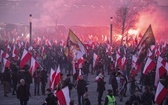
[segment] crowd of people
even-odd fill
[[[42,95],[48,95],[43,105],[58,105],[58,101],[57,97],[53,94],[53,90],[47,87],[48,79],[50,72],[50,68],[56,69],[60,65],[62,75],[68,75],[65,79],[61,78],[61,80],[54,90],[59,90],[67,86],[69,87],[69,92],[71,98],[71,91],[74,87],[77,91],[78,101],[78,105],[91,105],[91,101],[89,99],[88,95],[89,87],[88,89],[89,81],[88,74],[95,75],[95,80],[97,83],[97,93],[98,91],[97,104],[102,105],[103,100],[102,97],[104,93],[106,85],[109,84],[112,86],[108,89],[108,93],[104,101],[104,105],[116,105],[117,103],[116,98],[117,96],[122,103],[124,97],[128,97],[126,92],[129,91],[130,95],[129,100],[124,104],[129,105],[153,105],[155,102],[154,98],[156,89],[154,86],[155,74],[155,70],[145,75],[142,72],[144,64],[145,66],[145,61],[144,61],[140,71],[134,75],[131,74],[134,68],[132,66],[132,57],[134,48],[131,46],[128,47],[124,46],[117,46],[113,45],[110,55],[107,51],[108,45],[107,43],[96,44],[88,49],[88,54],[83,56],[84,60],[85,60],[81,68],[76,67],[76,72],[77,73],[73,74],[73,66],[70,60],[64,53],[64,47],[59,44],[50,46],[48,45],[32,45],[33,49],[29,49],[31,45],[27,45],[24,42],[20,47],[18,43],[14,44],[9,42],[1,41],[0,45],[0,49],[4,51],[9,54],[8,60],[11,62],[9,67],[4,67],[2,60],[1,61],[1,71],[0,75],[1,83],[4,87],[4,96],[7,97],[9,92],[12,88],[12,95],[16,95],[19,100],[21,105],[27,105],[28,100],[31,95],[37,96]],[[23,50],[26,49],[34,56],[36,60],[41,66],[37,68],[37,69],[32,76],[29,71],[30,67],[29,63],[22,68],[19,67],[19,60],[13,57],[12,56],[12,50],[15,45],[18,51],[18,56],[21,57]],[[125,57],[127,62],[121,67],[118,65],[116,65],[116,61],[117,57],[116,57],[118,49],[120,50],[120,55]],[[95,53],[99,56],[99,60],[97,61],[95,66],[93,68],[93,54]],[[168,86],[166,82],[168,76],[166,73],[161,79],[165,87]],[[31,83],[34,83],[34,94],[29,92]],[[166,53],[160,53],[160,57],[161,55],[166,61],[168,52],[166,49]],[[105,81],[104,78],[106,76],[106,72],[109,77],[109,81]],[[165,98],[163,102],[162,101],[163,105],[167,105],[167,98]],[[79,76],[79,70],[80,68],[83,74]],[[70,105],[74,105],[73,99],[70,103]],[[138,78],[141,81],[138,81],[134,78]],[[141,75],[138,77],[136,76],[139,74]],[[2,58],[2,52],[1,54],[1,60]],[[45,50],[42,51],[43,47]]]

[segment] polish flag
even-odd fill
[[[96,64],[99,59],[98,55],[94,53],[93,56],[93,68],[94,68]]]
[[[57,86],[61,79],[61,75],[60,66],[58,66],[56,73],[56,74],[53,81],[54,81],[51,86],[53,90],[56,86]]]
[[[3,59],[4,67],[6,67],[10,68],[10,61],[4,58]]]
[[[164,99],[168,94],[168,90],[162,85],[163,84],[159,82],[157,88],[155,96],[155,100],[157,104],[158,105],[162,105],[162,103]]]
[[[56,72],[51,68],[49,80],[51,82],[49,84],[51,89],[53,89],[52,84],[54,83],[54,79],[56,75]]]
[[[156,65],[154,61],[152,61],[152,59],[148,57],[147,61],[146,62],[144,67],[143,74],[145,74],[145,75],[150,72],[154,69]]]
[[[84,59],[82,56],[77,62],[78,68],[82,68],[83,65],[85,60]]]
[[[18,52],[15,46],[14,45],[12,52],[12,57],[16,57],[18,53]]]
[[[23,68],[26,63],[31,59],[31,55],[28,51],[27,53],[27,50],[24,49],[20,62],[20,68]]]
[[[31,59],[30,72],[30,73],[32,77],[34,73],[38,67],[40,67],[39,63],[33,58],[35,57],[31,57]]]
[[[160,55],[158,58],[158,62],[159,60],[161,62],[163,66],[166,66],[166,60],[164,60]]]
[[[160,77],[162,77],[167,71],[160,61],[158,59],[157,63],[155,77],[155,81],[154,85],[157,86],[158,84],[158,80],[159,82]]]
[[[119,53],[120,52],[117,52],[116,57],[116,62],[115,66],[117,66],[121,67],[122,65],[122,58]]]
[[[54,94],[57,98],[58,100],[59,105],[70,105],[70,100],[69,89],[70,88],[66,87],[64,88],[59,91],[55,91]]]
[[[1,51],[1,57],[4,58],[8,58],[9,56],[10,55],[2,50]]]

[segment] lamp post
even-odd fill
[[[30,37],[29,41],[31,46],[32,42],[32,14],[30,14],[29,17],[30,29],[30,36],[29,39]]]
[[[110,17],[110,43],[112,46],[112,27],[113,29],[112,24],[113,17]]]

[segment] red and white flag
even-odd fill
[[[33,58],[35,57],[31,57],[31,59],[30,72],[30,73],[32,77],[34,73],[38,67],[40,67],[39,63]]]
[[[57,98],[58,100],[59,105],[70,105],[70,100],[69,89],[70,88],[66,87],[64,88],[59,91],[55,91],[54,94]]]
[[[168,96],[168,90],[162,85],[163,84],[159,82],[157,88],[155,96],[155,100],[157,104],[158,105],[162,105],[162,103],[165,97]]]
[[[6,67],[10,68],[10,61],[5,58],[3,58],[4,67]]]
[[[157,62],[157,63],[155,77],[155,81],[154,85],[157,86],[158,84],[158,82],[160,78],[161,77],[168,71],[166,69],[158,59]]]
[[[52,84],[54,83],[54,79],[56,75],[56,72],[51,68],[49,80],[51,82],[49,84],[51,89],[53,89]]]
[[[61,73],[60,66],[58,66],[56,73],[56,75],[54,79],[54,82],[53,87],[57,86],[58,84],[61,80]]]
[[[99,59],[98,55],[94,53],[93,56],[93,68],[94,68],[96,64]]]
[[[117,51],[116,57],[116,61],[115,66],[117,67],[118,65],[120,69],[122,65],[122,57],[121,57],[119,52]]]
[[[146,62],[144,67],[143,74],[145,74],[145,75],[150,72],[154,69],[156,65],[154,61],[152,61],[152,59],[148,57],[147,61]]]
[[[57,86],[61,79],[61,75],[60,66],[58,66],[56,73],[56,74],[53,81],[54,81],[51,86],[53,90],[56,86]]]
[[[27,50],[24,49],[20,62],[20,68],[23,68],[26,63],[31,59],[31,55],[28,51],[27,53]]]
[[[18,52],[15,46],[14,45],[12,52],[12,57],[16,57],[18,53]]]
[[[2,50],[1,51],[1,59],[4,58],[8,58],[9,56],[10,55]]]
[[[85,60],[84,59],[82,56],[77,62],[78,68],[82,68]]]

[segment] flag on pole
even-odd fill
[[[33,58],[35,57],[31,57],[31,59],[30,72],[30,73],[32,77],[34,73],[38,67],[40,67],[39,63]]]
[[[156,65],[154,61],[152,61],[152,59],[148,57],[147,61],[146,62],[144,67],[143,74],[145,74],[145,75],[150,72],[154,69]]]
[[[162,105],[162,103],[166,96],[168,96],[168,90],[163,86],[161,82],[159,82],[157,88],[155,96],[155,100],[157,104],[158,105]]]
[[[139,64],[143,62],[147,54],[148,48],[150,48],[150,45],[154,45],[155,43],[155,39],[152,29],[151,25],[150,25],[143,36],[139,43],[134,52],[135,54],[139,49],[139,56],[137,62]]]
[[[69,29],[69,33],[65,49],[65,54],[70,60],[71,61],[76,61],[82,57],[83,55],[87,53],[87,51],[85,47],[78,37],[70,30]]]
[[[53,90],[57,85],[58,85],[61,79],[61,75],[60,66],[58,66],[55,76],[53,81],[54,81],[51,86]]]
[[[51,68],[50,72],[50,76],[49,79],[50,83],[49,84],[51,89],[53,89],[52,84],[54,83],[54,79],[56,75],[56,72]]]
[[[162,77],[166,72],[167,74],[167,71],[165,67],[163,65],[159,60],[157,60],[157,64],[156,68],[155,79],[154,85],[157,86],[158,84],[158,82],[161,76]]]
[[[5,58],[3,58],[4,67],[8,67],[9,69],[10,65],[10,61]]]
[[[70,100],[69,89],[70,88],[66,87],[64,88],[59,91],[55,91],[54,94],[57,98],[58,100],[59,105],[70,105]]]
[[[20,68],[23,68],[26,63],[31,59],[31,55],[28,51],[24,49],[20,62]]]

